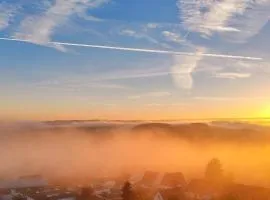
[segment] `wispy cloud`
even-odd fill
[[[148,103],[150,104],[145,104],[145,106],[150,107],[166,107],[164,108],[173,107],[177,107],[177,108],[181,107],[186,108],[187,104],[183,103],[177,103],[179,104],[171,103]]]
[[[169,92],[159,91],[157,92],[150,92],[146,95],[148,96],[153,97],[164,97],[169,96],[172,94]]]
[[[266,24],[268,23],[269,19],[270,1],[268,0],[255,0],[257,1],[252,1],[243,14],[236,17],[231,18],[228,22],[231,26],[237,27],[242,32],[231,34],[226,34],[223,36],[225,36],[233,41],[238,42],[244,42],[248,39],[259,33]]]
[[[195,57],[178,56],[174,56],[174,63],[172,67],[171,68],[173,79],[176,85],[177,86],[184,89],[191,89],[193,85],[193,81],[192,74],[196,68],[197,68],[198,64],[202,58],[202,53],[206,51],[202,48],[200,49],[199,49]]]
[[[169,46],[159,41],[154,38],[143,32],[139,32],[131,29],[124,29],[119,32],[120,35],[125,36],[132,37],[138,39],[143,39],[148,41],[154,44],[167,48],[169,48]]]
[[[115,71],[102,74],[95,77],[94,80],[113,80],[130,79],[134,79],[147,78],[154,77],[167,76],[171,74],[171,72],[170,71],[166,69],[154,68],[151,68],[147,69],[139,69],[127,70]]]
[[[238,26],[244,18],[241,19],[240,16],[247,16],[244,22],[250,21],[254,21],[254,19],[259,22],[260,19],[254,16],[248,17],[247,15],[252,9],[262,5],[269,4],[269,0],[259,0],[255,1],[251,0],[234,0],[212,1],[198,1],[182,0],[178,0],[177,4],[180,10],[180,17],[184,24],[187,30],[199,32],[206,35],[211,35],[215,32],[240,32],[243,26]],[[232,27],[232,25],[236,26],[238,27]],[[264,21],[265,24],[265,18]]]
[[[45,88],[52,89],[60,89],[65,88],[65,90],[70,91],[78,91],[92,89],[109,89],[109,90],[113,89],[118,90],[129,89],[131,88],[125,85],[117,84],[109,82],[101,81],[96,81],[88,80],[87,78],[83,77],[71,77],[67,79],[65,79],[59,78],[59,79],[44,81],[33,84],[33,87],[47,89]]]
[[[128,99],[134,100],[139,99],[145,97],[159,97],[157,98],[167,97],[173,95],[169,92],[163,91],[157,91],[153,92],[150,92],[142,94],[136,95],[134,95],[128,96]]]
[[[217,74],[230,73],[251,74],[265,73],[269,73],[270,71],[270,62],[266,60],[261,61],[257,62],[244,60],[230,60],[228,59],[223,61],[221,65],[220,60],[221,59],[215,58],[207,58],[200,61],[200,67],[195,69],[195,72],[198,73],[203,72],[208,73],[214,76]]]
[[[148,23],[146,26],[147,28],[152,29],[158,28],[160,25],[161,24],[155,23]]]
[[[163,31],[162,34],[165,38],[166,40],[172,42],[181,44],[180,43],[186,42],[185,41],[184,37],[183,39],[181,35],[173,32],[167,31]]]
[[[238,29],[233,27],[217,26],[201,25],[203,26],[199,26],[202,28],[208,30],[210,30],[218,32],[240,32],[242,31]]]
[[[196,100],[207,101],[239,101],[256,100],[263,100],[268,99],[268,98],[264,96],[263,98],[263,96],[247,97],[233,97],[217,96],[200,96],[192,98]]]
[[[129,89],[129,87],[124,85],[117,84],[111,83],[103,83],[97,82],[91,83],[91,81],[88,85],[84,85],[86,86],[94,88],[98,88],[111,89]]]
[[[243,35],[240,16],[242,20],[252,22],[257,21],[261,24],[260,20],[264,18],[263,23],[265,23],[265,14],[261,17],[256,16],[254,20],[252,17],[248,17],[248,13],[255,7],[264,5],[270,2],[267,0],[260,0],[256,1],[248,0],[233,0],[211,1],[206,1],[202,0],[197,1],[183,0],[178,0],[177,5],[180,11],[179,15],[181,22],[186,30],[189,32],[197,32],[204,36],[210,36],[214,33],[227,33],[235,32],[230,35]],[[204,48],[200,55],[192,58],[183,58],[180,56],[174,58],[174,64],[172,68],[175,83],[181,88],[188,89],[192,88],[193,83],[192,74],[196,69],[200,61],[203,62],[205,57],[201,55],[208,49]],[[218,78],[234,79],[243,78],[247,78],[251,76],[251,73],[245,73],[241,71],[241,73],[224,73],[220,72],[214,68],[214,76]],[[263,27],[261,26],[251,33],[256,33]]]
[[[54,32],[57,27],[67,22],[69,18],[74,14],[83,13],[86,9],[98,7],[108,0],[56,0],[55,3],[50,6],[45,12],[38,15],[31,16],[27,16],[21,23],[18,32],[14,36],[15,38],[20,39],[27,40],[30,42],[43,45],[47,45],[56,47],[63,51],[61,44],[57,44],[49,43]]]
[[[83,19],[85,20],[97,22],[101,22],[106,21],[102,19],[94,16],[92,15],[90,15],[85,12],[81,12],[77,14],[79,15],[78,16]]]
[[[138,33],[136,33],[136,31],[129,29],[124,29],[120,31],[119,34],[122,35],[134,37],[140,37]]]
[[[232,79],[247,78],[251,77],[251,74],[249,73],[244,73],[228,72],[219,72],[221,73],[217,73],[213,76],[217,78]]]
[[[142,97],[139,95],[130,95],[132,96],[128,96],[128,99],[134,100],[139,99]]]
[[[8,27],[9,26],[11,22],[13,17],[16,10],[16,7],[12,7],[6,4],[2,3],[0,3],[0,30],[2,30]]]

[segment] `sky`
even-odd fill
[[[124,0],[0,0],[0,119],[7,120],[109,119],[114,120],[163,120],[225,118],[245,118],[270,117],[270,57],[270,24],[269,20],[270,0]]]

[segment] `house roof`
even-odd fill
[[[221,188],[219,185],[214,185],[205,180],[201,179],[195,179],[191,181],[190,182],[186,187],[186,191],[189,192],[200,195],[207,195],[216,194],[220,192]]]
[[[253,186],[241,184],[233,184],[229,186],[228,186],[224,192],[228,194],[231,194],[238,197],[240,199],[251,200],[255,199],[262,200],[269,200],[270,198],[270,189],[262,187],[257,186]]]
[[[178,198],[183,196],[184,194],[184,192],[182,188],[178,187],[170,189],[157,190],[159,191],[155,194],[157,195],[158,193],[162,196],[163,200],[168,200],[172,199],[176,197],[178,200]]]
[[[138,184],[142,184],[144,185],[151,186],[155,184],[158,178],[159,174],[160,173],[150,171],[146,171],[144,174],[144,175],[141,181],[138,182]]]
[[[161,181],[161,183],[160,184],[164,186],[171,186],[173,187],[178,186],[182,186],[186,185],[186,182],[184,176],[181,172],[178,172],[174,173],[166,173]]]
[[[48,182],[40,177],[34,176],[36,177],[25,177],[14,180],[10,180],[2,181],[0,183],[0,188],[4,189],[5,188],[24,188],[39,187],[43,187],[48,186]]]

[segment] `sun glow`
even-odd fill
[[[260,117],[263,118],[270,118],[270,106],[267,106],[263,108],[262,109],[260,112]]]

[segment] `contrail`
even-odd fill
[[[133,48],[114,46],[96,45],[86,44],[72,43],[62,42],[50,41],[52,42],[47,42],[47,44],[57,45],[72,46],[82,47],[93,48],[106,49],[123,51],[140,52],[150,53],[163,54],[177,55],[192,56],[201,56],[208,57],[227,58],[233,59],[252,60],[262,60],[262,58],[254,57],[238,56],[234,55],[216,54],[201,53],[195,52],[196,53],[190,52],[185,52],[173,51],[163,50],[149,49]],[[0,38],[0,40],[13,41],[30,43],[34,43],[33,41],[29,40],[10,38]]]

